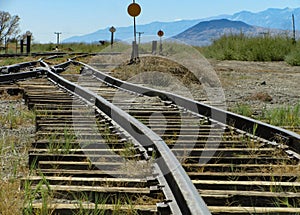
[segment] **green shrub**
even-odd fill
[[[242,33],[236,35],[224,35],[220,38],[213,41],[212,45],[201,49],[206,57],[213,58],[221,60],[231,60],[254,61],[281,61],[285,60],[286,56],[290,53],[294,46],[291,39],[286,36],[268,36],[270,35],[253,37],[247,36]]]
[[[285,61],[289,64],[293,66],[300,66],[300,45],[298,45],[285,57]]]

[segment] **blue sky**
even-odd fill
[[[127,7],[133,0],[0,0],[0,10],[9,12],[13,15],[19,15],[21,19],[20,23],[21,31],[25,32],[28,30],[32,31],[36,41],[41,42],[56,42],[56,37],[55,32],[62,32],[61,40],[72,36],[90,33],[113,25],[117,27],[132,25],[132,19],[127,13]],[[181,19],[197,19],[226,14],[232,14],[244,10],[255,12],[261,11],[270,8],[283,8],[287,7],[294,8],[300,7],[300,0],[183,0],[179,1],[173,0],[135,0],[142,6],[142,13],[137,19],[137,24],[144,24],[156,21],[171,21]]]

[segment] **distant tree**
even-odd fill
[[[0,42],[2,45],[5,39],[8,40],[12,38],[15,38],[19,32],[19,22],[20,18],[16,15],[12,16],[10,13],[2,11],[0,11]]]

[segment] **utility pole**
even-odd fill
[[[55,32],[53,33],[57,35],[57,45],[59,45],[60,34],[63,34],[60,32]]]
[[[145,33],[143,32],[136,32],[139,36],[139,43],[137,44],[140,44],[141,40],[141,35]]]
[[[292,41],[293,39],[293,44],[297,43],[296,42],[296,36],[295,23],[294,14],[292,14],[293,30],[293,37]]]

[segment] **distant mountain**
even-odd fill
[[[236,13],[232,15],[222,15],[203,19],[189,20],[185,20],[170,22],[153,22],[149,24],[137,25],[137,32],[144,32],[142,37],[152,36],[156,36],[157,30],[162,29],[165,33],[165,37],[172,37],[179,34],[196,25],[200,22],[213,20],[218,19],[227,19],[233,21],[241,21],[249,25],[275,29],[288,30],[292,30],[292,14],[296,15],[295,16],[296,24],[296,29],[300,29],[300,8],[292,9],[288,8],[280,9],[271,8],[261,12],[254,13],[247,11],[243,11]],[[81,36],[75,36],[64,40],[63,43],[70,42],[85,42],[89,43],[93,42],[97,42],[100,40],[110,40],[110,35],[109,28],[105,28],[92,33]],[[117,31],[114,37],[120,40],[125,40],[129,39],[132,40],[133,34],[132,25],[127,27],[116,27]]]
[[[240,21],[233,21],[226,19],[219,19],[221,20],[216,20],[201,22],[196,25],[177,35],[172,38],[182,41],[188,44],[198,46],[203,46],[211,44],[212,40],[218,38],[223,35],[228,34],[238,34],[242,32],[247,35],[251,35],[253,36],[258,35],[269,30],[265,28],[257,27],[252,26]]]
[[[233,14],[230,18],[229,16],[228,19],[236,21],[242,21],[250,25],[263,27],[268,28],[286,30],[292,30],[292,14],[294,14],[296,22],[296,29],[300,29],[300,8],[293,9],[289,8],[279,9],[271,8],[264,11],[256,13],[248,12],[250,11],[244,11],[237,13]]]
[[[141,32],[145,33],[141,36],[156,36],[157,32],[161,29],[165,32],[165,36],[167,37],[171,37],[183,31],[200,22],[202,20],[198,19],[200,20],[183,20],[172,22],[153,22],[149,24],[141,25],[137,25],[137,32]],[[66,39],[63,41],[64,43],[73,42],[97,42],[100,40],[110,40],[110,37],[111,33],[109,32],[109,28],[105,28],[107,29],[102,29],[90,34],[85,35],[81,36],[77,36]],[[115,33],[115,37],[119,40],[128,40],[128,39],[132,40],[133,36],[133,29],[132,25],[127,27],[116,27],[117,31]]]

